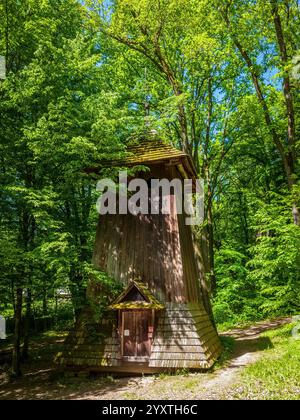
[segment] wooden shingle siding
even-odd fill
[[[185,305],[183,304],[166,303],[166,309],[159,320],[152,348],[149,365],[151,367],[160,367],[162,368],[174,366],[178,368],[207,368],[211,366],[219,356],[221,352],[221,345],[217,334],[208,316],[205,312],[202,305],[194,303]]]
[[[198,360],[193,361],[189,360],[180,360],[168,359],[170,360],[165,359],[167,360],[162,360],[154,362],[150,366],[155,367],[160,370],[164,370],[164,369],[168,370],[189,369],[193,370],[194,369],[208,369],[214,364],[206,361]]]
[[[76,329],[70,332],[66,340],[63,352],[56,357],[56,362],[63,366],[78,366],[82,367],[103,366],[116,366],[120,364],[121,357],[119,340],[116,328],[112,319],[103,320],[102,323],[96,323],[93,315],[90,309],[82,312]]]
[[[149,367],[157,370],[186,368],[191,369],[206,369],[212,366],[221,353],[221,345],[217,334],[212,325],[201,304],[182,304],[166,303],[166,309],[160,313],[149,360]],[[107,337],[104,332],[93,335],[92,344],[87,328],[78,329],[70,333],[63,353],[59,358],[59,363],[65,366],[79,366],[88,368],[115,367],[121,367],[123,363],[120,351],[120,342],[116,331],[111,323],[110,334],[107,324],[105,329]]]

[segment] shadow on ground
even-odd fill
[[[261,335],[266,331],[280,327],[291,322],[291,318],[282,318],[276,320],[260,322],[248,328],[237,328],[221,334],[221,336],[234,339],[234,347],[232,352],[227,360],[227,367],[230,368],[241,367],[256,360],[256,356],[251,354],[274,348],[271,339]]]
[[[292,321],[289,317],[273,321],[262,322],[248,328],[239,328],[223,333],[222,336],[234,338],[234,348],[225,365],[221,366],[212,373],[199,373],[188,376],[180,375],[176,377],[162,378],[156,376],[114,378],[110,376],[92,376],[86,377],[62,376],[56,369],[53,363],[54,355],[61,350],[63,343],[63,338],[61,334],[50,338],[45,336],[31,343],[31,359],[23,367],[23,376],[18,380],[10,381],[7,374],[9,365],[0,366],[0,399],[110,399],[138,398],[149,399],[153,398],[178,399],[214,399],[218,397],[218,389],[225,390],[231,382],[235,380],[239,369],[257,360],[261,351],[272,348],[272,343],[270,339],[261,335],[265,331],[277,328]],[[201,390],[204,385],[205,391]]]

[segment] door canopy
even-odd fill
[[[164,309],[164,305],[160,303],[146,287],[142,282],[138,281],[132,281],[125,290],[119,296],[108,308],[116,310],[127,309],[151,309],[160,310]]]

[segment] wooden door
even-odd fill
[[[136,354],[136,331],[135,316],[135,312],[133,311],[125,311],[127,312],[123,312],[123,329],[122,333],[123,339],[123,356],[130,357],[135,356]]]
[[[149,357],[150,355],[150,350],[151,344],[149,336],[149,321],[152,319],[148,317],[152,314],[151,313],[150,311],[138,311],[140,312],[136,312],[136,340],[137,350],[136,348],[137,357]]]
[[[123,346],[122,353],[125,358],[147,358],[150,356],[151,346],[151,334],[149,333],[151,325],[151,311],[145,310],[138,311],[132,310],[130,311],[124,311],[122,315],[122,328]]]

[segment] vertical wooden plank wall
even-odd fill
[[[172,302],[199,302],[201,298],[197,267],[194,252],[191,228],[185,224],[185,214],[177,215],[175,195],[170,195],[171,214],[167,215],[162,214],[154,215],[108,215],[100,216],[97,230],[93,260],[95,265],[126,285],[132,280],[139,278],[146,283],[150,291],[163,301]],[[182,177],[175,167],[168,167],[160,166],[159,170],[152,170],[153,177],[158,176],[172,179]]]

